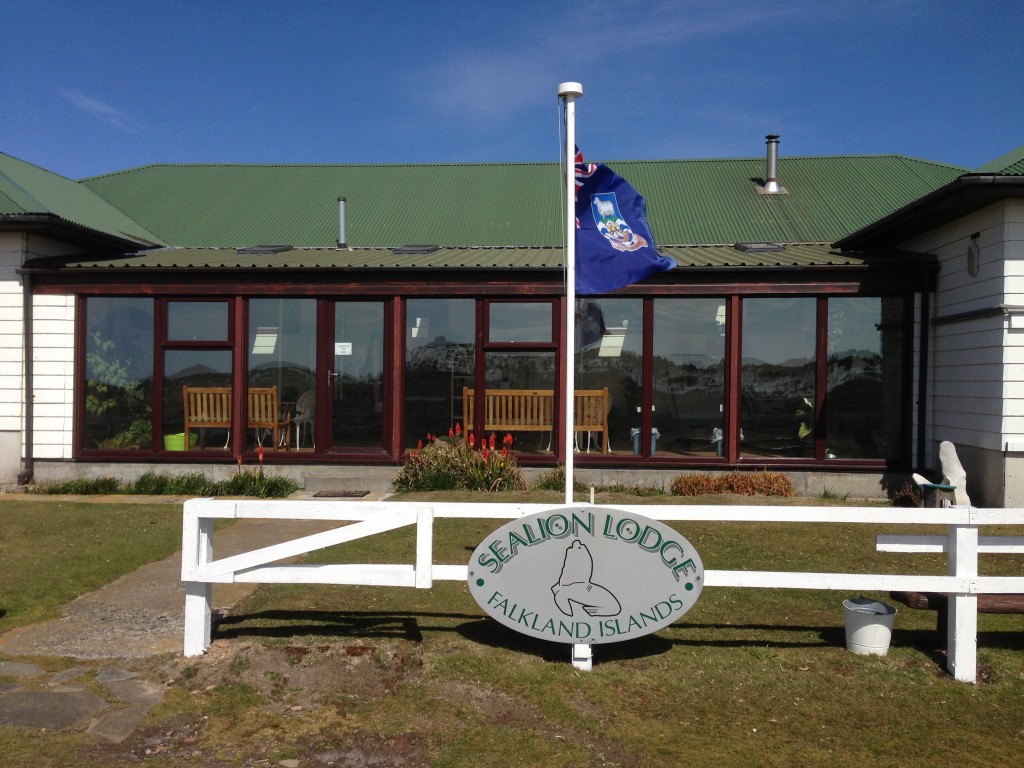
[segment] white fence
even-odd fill
[[[211,643],[211,589],[213,583],[314,583],[430,588],[435,580],[467,580],[468,564],[434,564],[433,559],[433,520],[443,518],[508,520],[553,509],[555,505],[324,501],[243,501],[195,499],[185,502],[183,520],[182,579],[186,584],[184,656],[200,656]],[[877,549],[892,552],[947,552],[947,575],[904,575],[704,569],[705,587],[737,587],[835,590],[853,592],[898,590],[949,593],[948,669],[957,680],[973,682],[976,678],[977,644],[977,595],[983,593],[1024,593],[1024,577],[982,577],[978,570],[978,554],[1024,553],[1024,536],[982,537],[978,531],[985,525],[1024,525],[1024,509],[979,509],[965,506],[936,509],[821,507],[615,505],[617,510],[663,521],[776,522],[781,523],[947,525],[947,536],[878,536]],[[214,560],[214,522],[218,519],[268,519],[338,521],[340,527],[233,556]],[[319,549],[411,525],[416,525],[416,562],[411,564],[276,564],[281,561]]]

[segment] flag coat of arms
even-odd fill
[[[575,167],[576,204],[576,293],[582,295],[607,293],[639,281],[655,273],[673,268],[676,262],[658,252],[647,221],[645,200],[628,182],[605,165],[584,163],[581,154],[577,149]]]

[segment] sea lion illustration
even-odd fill
[[[593,558],[587,547],[580,540],[575,540],[566,550],[562,569],[558,582],[551,587],[555,604],[563,614],[570,617],[574,616],[575,605],[579,605],[588,616],[615,616],[621,612],[621,605],[616,597],[607,588],[592,582],[593,572]]]

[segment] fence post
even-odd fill
[[[957,681],[975,682],[977,671],[977,593],[966,593],[948,594],[947,648],[948,652],[947,669]],[[949,525],[948,530],[948,572],[950,576],[974,578],[978,576],[978,529],[976,525]]]
[[[416,588],[427,589],[432,588],[433,576],[433,551],[432,547],[433,533],[433,523],[434,519],[433,508],[417,508],[417,539],[416,550],[415,583]]]
[[[185,583],[184,642],[183,654],[187,657],[201,656],[210,645],[212,630],[212,584],[207,581],[198,581],[202,567],[213,560],[212,542],[214,519],[200,517],[196,511],[190,509],[187,501],[183,521],[182,579]]]

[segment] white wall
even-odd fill
[[[25,363],[22,277],[17,273],[26,259],[70,254],[75,250],[64,243],[14,232],[2,232],[0,236],[0,483],[13,483],[21,470],[24,456],[25,384]],[[33,361],[35,385],[34,400],[35,458],[71,459],[74,362],[74,298],[70,296],[36,296],[33,301],[34,347]]]
[[[986,504],[1005,505],[1009,497],[1024,493],[1024,479],[1011,481],[1007,474],[1007,447],[1019,446],[1024,458],[1024,203],[1016,199],[997,203],[903,244],[907,249],[937,254],[941,265],[933,310],[934,319],[991,309],[994,314],[932,326],[931,375],[929,406],[930,435],[934,441],[953,441],[968,472],[968,488],[976,504],[983,496]],[[967,253],[972,233],[979,233],[980,265],[976,277],[967,272]],[[996,311],[1000,306],[1021,307],[1021,329],[1011,328],[1013,311]]]
[[[21,279],[16,270],[21,266],[26,238],[21,233],[0,232],[0,483],[13,483],[21,469],[22,449],[22,430],[24,414],[23,397],[24,356],[23,351],[23,295]]]

